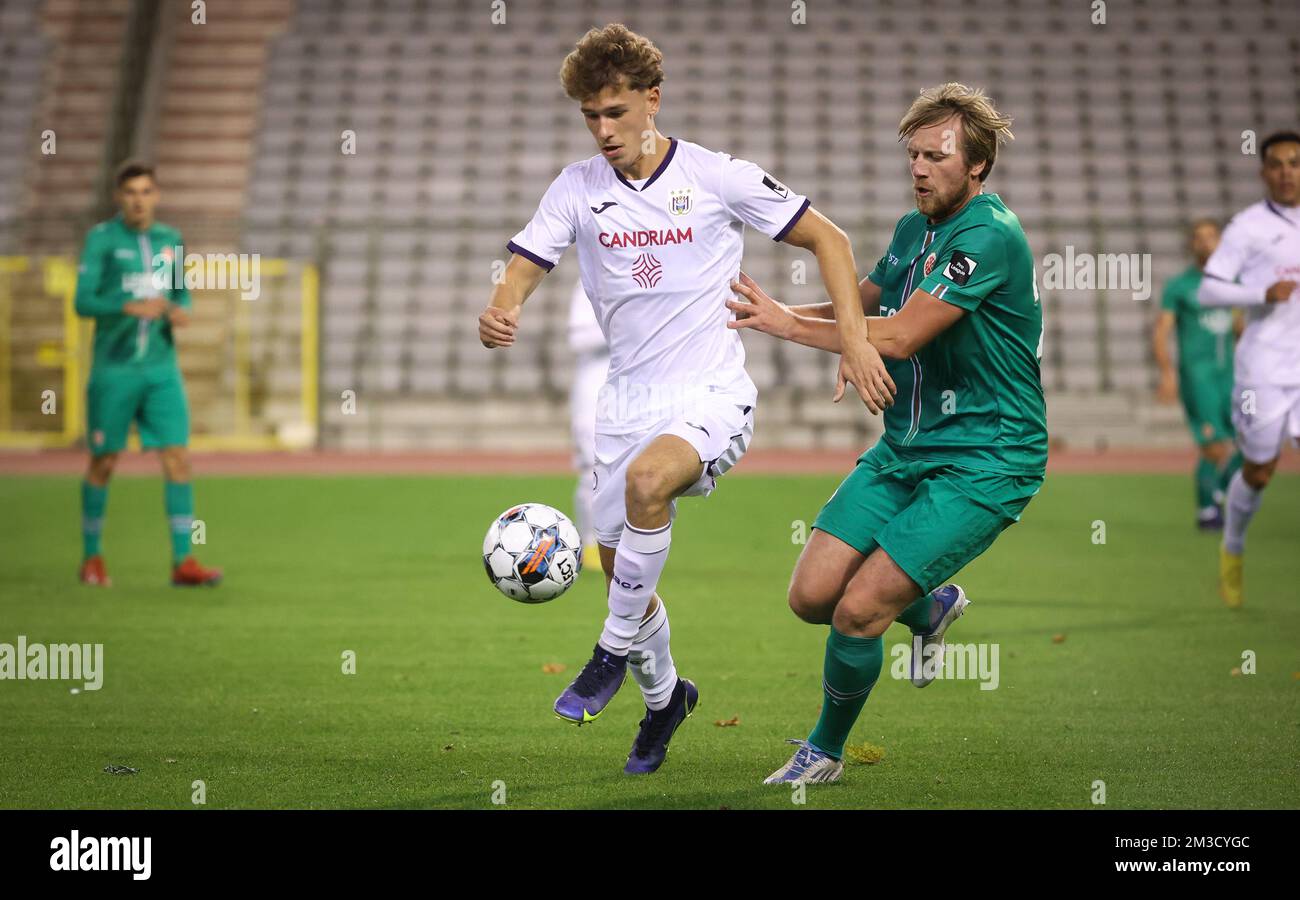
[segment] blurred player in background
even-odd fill
[[[1300,304],[1294,295],[1300,276],[1300,133],[1284,132],[1271,135],[1259,146],[1267,198],[1239,212],[1229,223],[1218,246],[1205,265],[1197,300],[1204,306],[1239,306],[1245,309],[1245,327],[1236,349],[1233,420],[1243,464],[1228,486],[1219,579],[1220,595],[1228,607],[1240,607],[1243,602],[1243,561],[1245,533],[1274,472],[1286,437],[1300,442]]]
[[[608,588],[609,613],[591,659],[555,703],[556,716],[579,725],[595,719],[613,698],[629,669],[641,688],[647,709],[624,770],[630,774],[653,772],[663,763],[672,734],[698,703],[698,690],[678,675],[670,653],[667,608],[655,592],[668,555],[676,497],[707,496],[745,451],[752,435],[756,388],[746,372],[741,337],[727,329],[729,285],[739,274],[745,225],[814,253],[829,296],[844,309],[859,302],[851,245],[845,234],[798,195],[754,164],[660,133],[654,121],[660,110],[663,56],[653,43],[619,24],[589,31],[565,60],[560,77],[567,95],[577,102],[601,154],[566,167],[547,190],[533,219],[507,245],[513,256],[480,321],[480,340],[490,348],[513,344],[521,305],[571,244],[577,243],[581,278],[610,348],[610,364],[596,419],[594,522]],[[889,403],[884,366],[876,350],[864,341],[843,355],[840,379],[852,382],[873,413]]]
[[[101,551],[101,538],[106,512],[109,482],[132,423],[137,424],[143,449],[158,450],[164,476],[164,502],[171,543],[172,584],[179,586],[216,585],[222,572],[201,566],[190,553],[194,502],[188,451],[189,409],[174,344],[173,330],[187,324],[192,300],[176,267],[183,266],[181,233],[153,218],[160,193],[152,166],[128,161],[115,174],[115,197],[120,214],[90,229],[80,262],[75,298],[76,313],[95,320],[92,366],[87,387],[87,425],[90,460],[81,492],[83,552],[80,580],[87,584],[105,586],[111,584]]]
[[[844,745],[879,675],[883,660],[883,633],[897,620],[913,632],[912,682],[922,688],[941,670],[945,631],[969,602],[960,587],[943,582],[983,553],[1021,514],[1043,483],[1047,453],[1046,411],[1040,373],[1043,328],[1032,253],[1018,219],[996,195],[982,192],[1000,142],[1010,138],[1010,123],[982,92],[951,82],[922,92],[899,124],[899,137],[907,141],[916,208],[899,219],[887,251],[859,286],[860,298],[848,309],[836,302],[789,308],[777,303],[745,275],[735,289],[744,299],[727,304],[741,317],[734,323],[837,354],[854,340],[870,341],[884,357],[899,394],[884,416],[884,433],[821,509],[792,576],[788,602],[801,620],[831,627],[825,649],[822,710],[816,725],[786,764],[766,779],[766,784],[834,782],[842,774]]]
[[[1156,395],[1161,403],[1171,403],[1181,398],[1187,422],[1200,451],[1194,474],[1197,509],[1196,526],[1204,530],[1222,530],[1223,522],[1222,506],[1228,482],[1240,466],[1241,458],[1233,446],[1232,403],[1234,324],[1236,318],[1231,310],[1221,308],[1203,309],[1196,298],[1205,264],[1219,243],[1220,229],[1216,221],[1202,218],[1192,225],[1188,245],[1196,263],[1166,283],[1162,297],[1162,309],[1153,331],[1152,348],[1161,375]],[[1176,371],[1169,352],[1170,333],[1177,335],[1178,366]]]
[[[579,479],[575,492],[575,523],[583,543],[583,565],[600,566],[592,508],[595,479],[595,424],[600,391],[605,383],[609,362],[609,349],[594,313],[592,305],[579,280],[571,296],[568,324],[569,346],[574,354],[574,370],[570,393],[571,434],[574,446],[574,467]]]

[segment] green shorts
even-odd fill
[[[997,474],[942,461],[901,458],[883,439],[859,458],[857,465],[824,506],[812,526],[842,540],[867,556],[878,546],[926,593],[940,586],[989,547],[1007,526],[1015,522],[1042,485],[1043,476]]]
[[[1232,396],[1233,378],[1231,373],[1215,369],[1197,371],[1179,371],[1179,390],[1188,426],[1196,443],[1202,445],[1234,440],[1234,433],[1232,422]]]
[[[87,387],[87,421],[89,450],[96,456],[120,451],[125,448],[130,425],[136,422],[144,449],[187,445],[189,436],[189,409],[180,370],[174,366],[150,366],[137,368],[121,367],[93,367]]]

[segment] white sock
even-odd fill
[[[677,674],[670,650],[670,627],[664,603],[661,598],[656,611],[642,623],[629,651],[628,664],[632,677],[639,685],[647,707],[652,710],[664,709],[669,703],[677,681]]]
[[[1262,493],[1254,489],[1246,482],[1240,469],[1234,475],[1230,481],[1227,494],[1225,523],[1223,541],[1224,546],[1230,553],[1241,554],[1244,549],[1245,533],[1252,517],[1259,508]]]
[[[596,539],[592,511],[592,503],[594,472],[589,467],[580,472],[574,496],[575,526],[578,531],[584,547],[596,544]]]
[[[648,531],[636,528],[625,522],[616,553],[608,598],[609,613],[598,643],[608,652],[619,655],[627,654],[639,630],[667,558],[671,535],[671,521],[660,528]]]

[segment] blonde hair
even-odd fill
[[[955,114],[960,117],[962,129],[962,150],[968,166],[987,162],[978,177],[982,183],[992,170],[996,158],[998,145],[1014,137],[1010,129],[1012,119],[1000,113],[982,89],[969,87],[958,82],[950,82],[939,86],[923,90],[899,122],[899,140],[911,137],[918,129],[940,123]]]
[[[600,29],[593,28],[586,33],[564,60],[560,73],[562,86],[569,97],[580,102],[594,96],[607,87],[618,85],[625,80],[630,90],[642,90],[660,85],[664,77],[662,65],[663,55],[653,42],[617,22]]]

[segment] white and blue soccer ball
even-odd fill
[[[581,570],[582,548],[579,533],[570,519],[557,509],[540,503],[525,503],[510,508],[499,516],[488,529],[483,546],[483,562],[489,578],[495,587],[508,597],[519,602],[533,604],[547,602],[560,596],[575,582]]]

